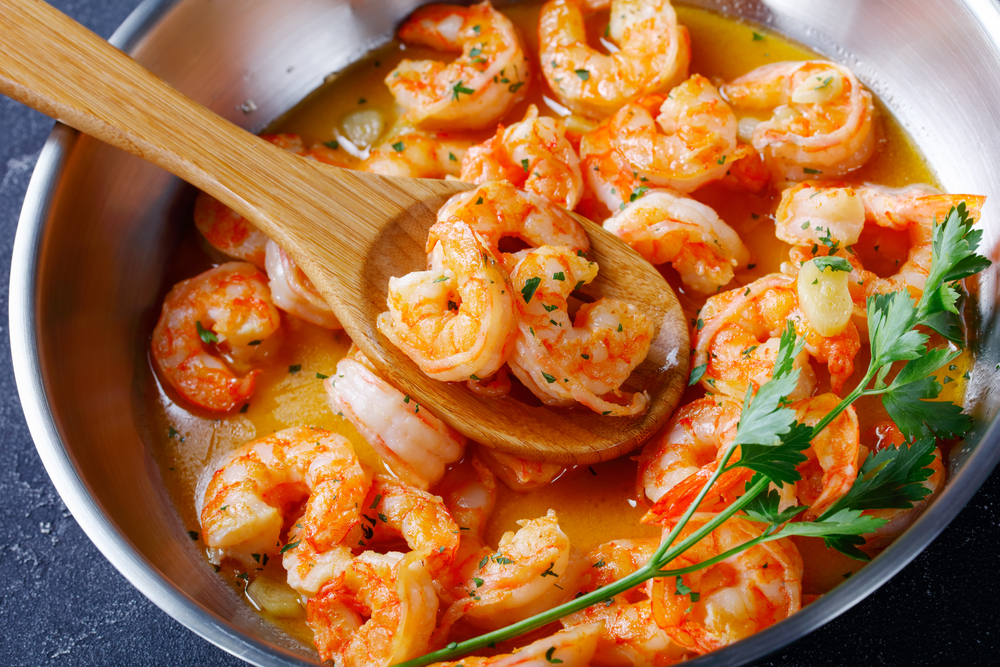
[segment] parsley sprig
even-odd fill
[[[799,372],[792,363],[804,344],[790,323],[782,335],[771,379],[760,387],[755,395],[748,388],[735,438],[721,454],[717,468],[644,566],[618,581],[515,624],[402,663],[397,667],[420,667],[436,661],[452,659],[543,626],[569,614],[602,602],[656,577],[676,578],[678,592],[683,585],[681,576],[710,566],[759,544],[795,535],[821,537],[827,545],[861,561],[870,557],[857,547],[865,543],[863,535],[877,530],[886,520],[863,514],[866,510],[911,507],[930,493],[922,483],[931,476],[937,437],[962,437],[972,424],[957,404],[935,400],[942,389],[933,374],[960,354],[965,341],[961,309],[965,296],[959,281],[990,266],[990,261],[976,253],[982,233],[976,230],[963,202],[932,229],[932,268],[918,302],[905,291],[873,296],[866,301],[872,362],[862,380],[834,409],[811,427],[798,421],[787,397],[797,385]],[[774,489],[801,479],[797,470],[812,439],[862,396],[878,396],[908,442],[867,455],[850,490],[813,521],[792,521],[807,509],[799,505],[780,510],[779,493]],[[670,563],[740,511],[745,519],[764,525],[761,535],[708,560],[682,568],[668,569]],[[682,531],[720,476],[739,468],[754,471],[741,496],[713,518],[680,540]],[[928,329],[940,335],[948,344],[930,349]],[[731,463],[738,446],[741,456]]]

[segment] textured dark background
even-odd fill
[[[0,450],[0,665],[238,665],[244,663],[199,638],[155,607],[114,570],[84,534],[53,488],[33,446],[18,400],[11,366],[8,335],[0,335],[0,432],[5,437]],[[891,581],[840,618],[758,664],[762,667],[849,665],[1000,665],[997,601],[1000,596],[1000,510],[1000,476],[994,475],[947,530],[920,556]],[[53,123],[47,118],[0,96],[0,304],[6,311],[11,249],[18,215],[32,170]],[[138,0],[58,1],[52,3],[106,39],[138,4]]]

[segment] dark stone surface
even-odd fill
[[[33,446],[19,405],[10,362],[9,339],[0,334],[0,429],[5,441],[0,454],[0,664],[15,666],[44,665],[238,665],[242,663],[184,628],[143,597],[109,564],[86,537],[53,488]],[[1000,593],[1000,507],[1000,477],[994,475],[947,530],[903,572],[842,617],[758,664],[762,667],[796,667],[804,665],[1000,665],[1000,631],[995,601]],[[52,124],[49,119],[0,97],[0,286],[0,307],[6,310],[11,250],[17,218],[32,169]],[[135,0],[56,1],[52,3],[106,38],[139,2]]]

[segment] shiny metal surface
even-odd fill
[[[45,466],[70,510],[99,548],[133,584],[174,618],[226,650],[258,665],[314,664],[317,656],[262,620],[206,567],[171,504],[150,454],[139,389],[146,342],[138,338],[155,314],[163,267],[181,225],[189,224],[179,181],[138,160],[59,126],[39,159],[24,205],[16,239],[10,289],[11,340],[18,386],[28,422]],[[1000,80],[1000,11],[990,1],[826,0],[702,0],[696,3],[759,21],[850,66],[880,96],[914,138],[947,190],[987,194],[985,249],[995,261],[1000,224],[995,212],[1000,193],[1000,150],[989,112],[1000,107],[1000,89],[982,82]],[[256,131],[319,85],[324,78],[383,40],[419,0],[148,0],[117,33],[113,41],[180,90],[246,128]],[[912,560],[960,510],[1000,459],[997,428],[992,424],[1000,402],[996,389],[1000,334],[995,325],[998,289],[996,269],[981,279],[976,329],[979,360],[969,390],[976,427],[954,458],[953,476],[945,492],[911,529],[862,572],[792,618],[756,636],[694,662],[700,665],[742,665],[782,646],[846,610]]]

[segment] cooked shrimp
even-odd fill
[[[484,464],[509,488],[515,492],[524,493],[538,489],[550,483],[565,471],[565,467],[558,464],[523,459],[503,452],[485,447],[479,447],[477,451]]]
[[[443,270],[417,272],[389,280],[388,311],[379,315],[377,325],[380,331],[413,360],[430,377],[444,381],[461,381],[491,376],[502,366],[510,353],[515,333],[510,279],[498,265],[498,257],[482,238],[466,223],[454,218],[432,225],[428,240],[428,252],[440,242]]]
[[[701,293],[713,293],[733,279],[735,267],[746,266],[750,254],[739,237],[711,208],[691,198],[665,190],[651,190],[604,222],[604,228],[619,237],[654,265],[669,263],[678,271],[684,284]]]
[[[268,238],[250,222],[234,211],[205,193],[199,193],[195,201],[194,216],[195,225],[209,244],[229,257],[249,262],[261,269],[265,268],[265,255]],[[301,138],[294,134],[264,134],[262,138],[285,150],[300,156],[341,167],[353,168],[357,161],[341,149],[319,144],[307,150]]]
[[[581,224],[564,210],[540,196],[517,189],[511,183],[503,181],[490,181],[472,190],[458,194],[449,199],[438,213],[437,221],[443,221],[456,217],[471,226],[473,230],[483,237],[494,251],[501,254],[505,269],[512,269],[517,260],[514,256],[499,251],[499,243],[504,238],[515,238],[533,247],[545,245],[565,245],[577,250],[589,250],[589,239]],[[433,256],[431,264],[436,264]]]
[[[343,328],[333,311],[316,289],[312,282],[281,248],[274,241],[268,240],[265,247],[265,265],[268,276],[272,300],[277,307],[301,319],[328,329],[339,329]]]
[[[715,650],[766,628],[798,611],[801,605],[803,561],[793,542],[786,538],[754,546],[711,566],[683,575],[682,582],[699,598],[679,593],[675,577],[654,579],[650,589],[653,615],[657,623],[677,644],[701,654]],[[666,565],[665,570],[684,568],[713,558],[760,535],[762,528],[740,517],[732,517],[683,554]],[[712,514],[695,513],[682,530],[678,539],[683,539],[712,519]]]
[[[639,480],[653,506],[642,521],[662,524],[676,520],[691,504],[717,469],[726,447],[734,438],[741,412],[741,403],[716,395],[697,400],[677,411],[660,436],[647,444],[640,457]],[[819,516],[850,489],[856,477],[859,440],[857,417],[853,407],[849,407],[816,435],[805,452],[806,461],[797,466],[801,479],[793,485],[778,489],[783,509],[796,504],[809,507],[806,518]],[[699,507],[699,511],[715,511],[731,503],[743,489],[741,484],[750,478],[750,471],[738,467],[721,475]],[[833,410],[840,402],[838,397],[830,393],[792,403],[798,422],[813,426]],[[740,453],[738,448],[729,460],[730,464],[739,461]]]
[[[323,382],[333,411],[342,413],[380,456],[391,472],[411,486],[426,490],[443,476],[447,465],[461,459],[465,449],[466,438],[441,421],[429,410],[420,406],[417,400],[405,395],[382,378],[361,351],[353,345],[347,355],[338,362],[335,374]]]
[[[805,339],[805,352],[814,359],[829,366],[831,390],[837,394],[853,372],[853,360],[860,348],[860,336],[855,325],[849,321],[841,334],[827,338],[819,335],[799,308],[795,279],[778,273],[758,279],[747,286],[711,297],[701,312],[698,326],[693,333],[694,353],[692,363],[695,368],[703,364],[707,367],[701,381],[707,390],[721,392],[741,401],[749,385],[756,390],[763,381],[770,377],[777,349],[776,340],[784,330],[787,322],[792,322],[798,335]],[[815,377],[802,359],[795,362],[802,370],[799,387],[792,398],[808,397],[815,386]]]
[[[871,533],[864,535],[866,542],[864,549],[874,551],[884,548],[912,524],[925,508],[943,488],[947,475],[943,462],[943,453],[938,446],[933,451],[934,459],[930,466],[934,472],[923,483],[930,493],[924,499],[915,503],[911,509],[893,509],[867,510],[863,514],[886,520],[885,524]],[[888,447],[898,447],[905,442],[903,435],[892,421],[886,420],[877,424],[866,434],[866,440],[871,446],[871,455]]]
[[[432,667],[550,667],[555,664],[561,664],[565,667],[587,667],[591,664],[601,626],[598,622],[561,631],[520,648],[511,653],[487,657],[466,657],[458,661],[433,663]]]
[[[441,4],[424,6],[417,9],[399,30],[398,37],[404,43],[421,45],[445,52],[461,51],[462,55],[448,65],[433,60],[418,61],[404,60],[386,77],[385,82],[399,104],[406,110],[405,120],[424,127],[446,127],[454,129],[478,129],[492,125],[526,94],[530,79],[529,64],[516,29],[509,19],[495,10],[488,1],[467,7]]]
[[[582,195],[583,185],[579,159],[573,147],[565,137],[565,128],[551,117],[538,117],[537,106],[530,105],[523,120],[507,127],[499,126],[496,134],[485,142],[469,149],[462,160],[460,179],[475,183],[497,180],[505,180],[516,186],[570,210],[576,207]]]
[[[649,584],[644,584],[565,617],[561,621],[566,628],[580,627],[581,623],[603,622],[603,627],[599,635],[594,658],[595,664],[647,667],[660,667],[680,662],[689,652],[673,642],[667,634],[656,625],[648,596]],[[659,543],[658,539],[640,540],[616,540],[603,544],[586,556],[586,561],[590,564],[584,575],[585,584],[580,591],[585,593],[609,585],[634,572],[648,561]]]
[[[559,526],[556,514],[551,508],[545,517],[518,521],[521,527],[518,531],[505,533],[501,538],[496,553],[487,553],[474,572],[474,576],[462,582],[451,597],[457,600],[446,613],[441,625],[448,627],[457,619],[464,616],[471,624],[483,629],[496,629],[523,619],[567,601],[576,589],[585,564],[581,554],[574,548]]]
[[[360,520],[358,507],[365,498],[370,482],[347,439],[324,430],[310,427],[292,427],[246,444],[227,456],[216,469],[207,486],[199,512],[204,542],[212,549],[213,561],[217,563],[224,557],[234,558],[248,565],[259,562],[260,554],[277,554],[281,547],[280,534],[286,513],[296,504],[306,501],[295,540],[312,550],[322,552],[335,547]],[[295,550],[295,545],[285,548],[286,555]]]
[[[587,44],[582,3],[577,0],[551,0],[542,7],[539,19],[539,59],[547,81],[562,103],[577,113],[594,118],[602,118],[641,96],[663,90],[686,77],[691,54],[690,37],[686,27],[678,25],[675,11],[668,0],[612,0],[608,36],[622,49],[610,55],[603,55]]]
[[[930,186],[920,184],[895,189],[869,184],[858,186],[834,183],[830,188],[818,183],[804,183],[784,192],[776,216],[776,223],[785,240],[797,245],[790,254],[790,271],[814,256],[832,253],[845,259],[854,267],[846,282],[854,304],[855,320],[863,324],[866,317],[866,301],[869,296],[903,290],[916,294],[921,293],[931,268],[931,238],[934,223],[943,221],[952,207],[964,201],[973,220],[979,219],[985,196],[941,194]],[[846,249],[857,242],[866,224],[908,233],[910,245],[907,258],[895,274],[884,277],[864,268],[858,256]]]
[[[251,370],[241,378],[236,375],[230,365],[248,365],[259,342],[273,334],[280,327],[280,315],[272,302],[264,274],[248,263],[231,261],[190,279],[177,283],[166,296],[151,342],[152,355],[166,380],[188,401],[207,410],[226,412],[241,404],[253,393],[258,370]]]
[[[678,409],[661,432],[645,445],[639,458],[638,479],[640,487],[649,501],[655,504],[672,489],[717,459],[718,453],[734,439],[742,410],[742,403],[722,395],[713,395],[692,402]]]
[[[429,573],[415,553],[407,556],[393,552],[385,554],[365,552],[353,560],[343,573],[307,602],[307,621],[314,634],[314,640],[322,660],[330,660],[342,667],[386,667],[424,654],[430,649],[430,637],[436,623],[438,602]]]
[[[497,481],[492,472],[473,454],[458,464],[450,467],[444,478],[434,487],[434,491],[442,498],[449,513],[459,527],[459,546],[451,565],[435,577],[435,583],[442,601],[450,604],[470,596],[461,584],[472,579],[482,559],[494,553],[483,541],[487,522],[495,506],[497,495]],[[445,629],[440,633],[443,637],[449,631]]]
[[[416,131],[404,131],[393,135],[371,150],[368,158],[360,165],[359,169],[367,172],[390,176],[420,178],[444,178],[448,176],[458,176],[466,150],[472,145],[473,141],[445,132],[432,133]]]
[[[548,404],[561,405],[576,401],[601,414],[618,416],[641,414],[647,408],[648,396],[644,391],[627,397],[618,389],[632,371],[646,357],[654,332],[653,323],[632,304],[607,297],[581,307],[572,321],[567,312],[567,298],[575,288],[593,281],[599,267],[568,247],[544,246],[518,254],[521,258],[511,274],[513,287],[517,292],[518,332],[509,365],[512,371],[535,395]],[[628,404],[614,402],[611,397],[628,399]]]
[[[723,178],[735,162],[752,153],[750,146],[737,143],[737,124],[735,115],[708,80],[699,75],[694,75],[666,95],[651,95],[623,107],[580,141],[580,156],[589,185],[599,200],[612,212],[617,212],[626,202],[633,201],[650,187],[667,187],[683,192],[690,192],[707,183]]]
[[[819,433],[814,436],[809,447],[804,453],[809,459],[796,468],[802,478],[795,483],[795,493],[799,503],[810,508],[806,515],[808,519],[818,517],[850,490],[857,476],[858,470],[857,464],[860,438],[857,416],[853,406],[849,406]],[[828,393],[791,404],[798,421],[812,427],[837,407],[841,400],[833,394]]]
[[[362,523],[363,538],[361,546],[369,547],[373,543],[383,543],[394,538],[402,537],[412,553],[419,553],[431,575],[435,576],[451,565],[458,548],[460,531],[441,498],[383,475],[376,474],[373,479],[371,487],[362,507],[361,517],[368,523]]]
[[[756,125],[752,132],[751,143],[762,155],[775,181],[808,179],[812,175],[828,178],[838,177],[861,166],[871,157],[877,142],[877,132],[874,121],[875,112],[871,93],[865,90],[851,71],[843,66],[827,61],[778,62],[760,67],[723,86],[722,93],[735,108],[750,112],[773,111],[771,118]]]

